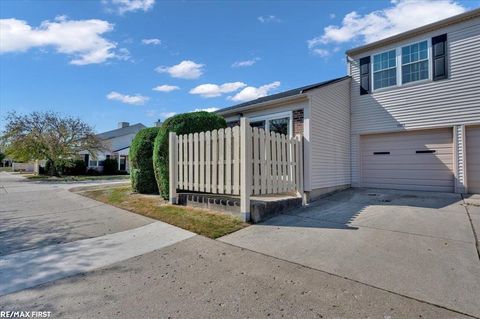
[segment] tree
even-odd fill
[[[27,115],[20,115],[14,112],[9,113],[6,117],[6,124],[4,133],[2,139],[5,146],[5,151],[6,155],[17,161],[29,161],[39,159],[45,159],[51,161],[49,175],[57,175],[56,165],[63,160],[78,157],[78,153],[82,151],[87,151],[94,157],[97,152],[103,150],[102,142],[95,134],[92,128],[87,124],[78,118],[70,117],[62,117],[58,114],[53,112],[48,111],[46,112],[33,112]]]

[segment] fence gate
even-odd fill
[[[241,211],[245,219],[249,220],[250,200],[250,195],[259,195],[289,193],[295,193],[299,197],[303,196],[303,152],[301,135],[291,138],[281,134],[250,127],[248,119],[242,118],[239,126],[229,128],[178,136],[172,131],[169,136],[170,203],[176,203],[176,190],[185,190],[217,194],[240,195]]]

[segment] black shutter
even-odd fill
[[[360,95],[370,94],[370,56],[359,59],[361,60],[360,61]]]
[[[445,79],[448,77],[447,70],[448,69],[447,64],[447,48],[446,44],[447,38],[447,34],[443,34],[432,38],[432,54],[433,58],[432,60],[433,80],[435,81]]]

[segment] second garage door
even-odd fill
[[[466,143],[467,165],[467,175],[468,193],[480,193],[480,126],[475,126],[471,127],[466,127]]]
[[[452,130],[451,128],[420,131],[367,135],[361,137],[361,164],[362,186],[367,187],[429,191],[452,192],[454,188]]]

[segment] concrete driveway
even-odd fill
[[[353,280],[375,287],[474,316],[480,317],[480,263],[472,223],[478,225],[480,210],[472,197],[468,212],[461,195],[422,192],[388,191],[369,189],[350,189],[317,201],[308,207],[277,217],[222,238],[220,241]]]

